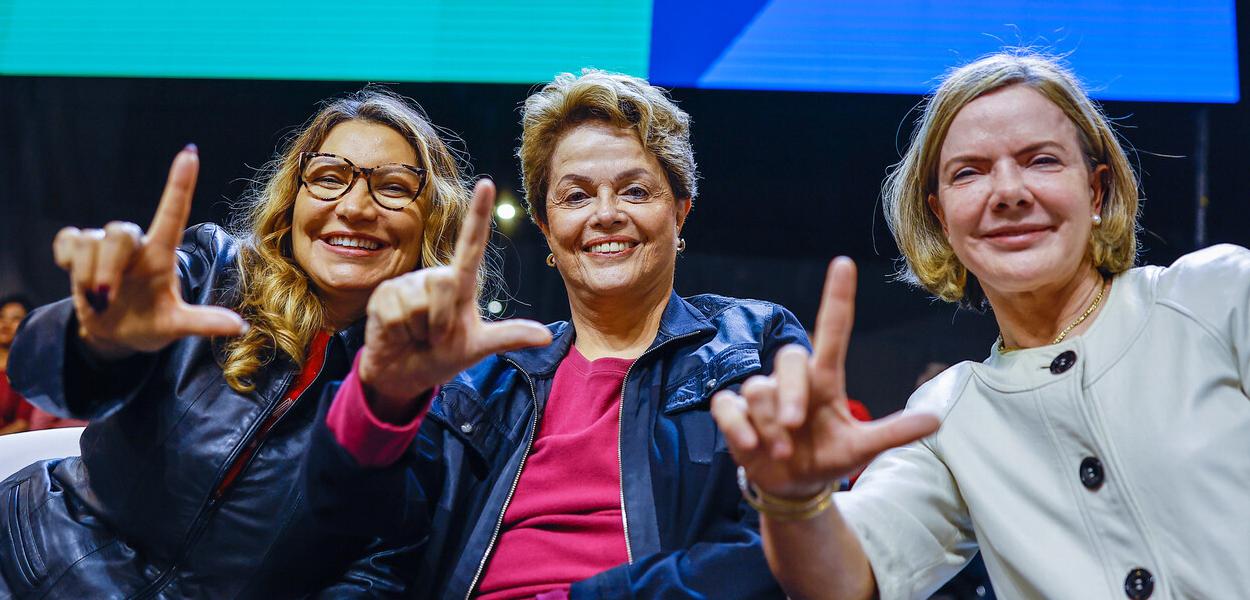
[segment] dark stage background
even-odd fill
[[[850,392],[878,415],[901,407],[927,361],[982,360],[997,332],[991,317],[964,313],[890,280],[898,253],[882,219],[877,193],[887,166],[897,161],[909,133],[917,96],[760,92],[676,89],[673,94],[694,118],[695,149],[702,176],[702,191],[684,233],[690,247],[679,261],[676,287],[681,294],[708,292],[776,301],[790,308],[808,326],[813,322],[826,262],[839,253],[856,258],[861,270],[856,327],[848,364]],[[41,304],[68,294],[67,278],[52,264],[50,242],[62,225],[97,227],[112,219],[149,222],[173,154],[187,142],[197,142],[203,162],[191,222],[224,220],[256,168],[269,159],[282,138],[314,111],[318,100],[358,88],[364,83],[338,82],[0,77],[0,292],[25,291]],[[1104,105],[1134,148],[1143,181],[1142,263],[1166,264],[1195,247],[1196,126],[1203,111],[1209,120],[1209,207],[1206,242],[1250,245],[1246,216],[1250,203],[1250,173],[1243,150],[1250,136],[1250,113],[1245,100],[1233,106],[1110,102]],[[518,108],[531,86],[400,83],[391,87],[420,101],[436,124],[461,134],[475,173],[491,175],[503,189],[519,196],[519,178],[513,153],[519,133]],[[558,275],[542,263],[547,251],[536,227],[519,218],[498,237],[512,299],[506,313],[548,321],[568,317],[567,301]],[[1247,65],[1245,30],[1239,34],[1240,64]],[[1248,96],[1242,67],[1242,98]]]

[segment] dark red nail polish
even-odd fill
[[[101,297],[96,291],[84,291],[83,293],[87,302],[96,313],[103,313],[107,308],[107,297]]]
[[[98,286],[95,293],[103,299],[107,300],[111,289],[110,285],[104,284],[99,286]]]

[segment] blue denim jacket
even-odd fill
[[[734,463],[709,412],[710,397],[720,389],[736,387],[749,376],[769,371],[774,353],[788,342],[809,345],[805,332],[792,313],[772,303],[704,295],[684,299],[674,294],[666,307],[655,341],[626,373],[619,429],[623,513],[629,562],[572,585],[572,598],[785,598],[767,567],[758,532],[758,516],[743,502],[736,487]],[[306,492],[315,515],[327,526],[362,535],[401,532],[422,545],[413,598],[469,598],[476,591],[500,533],[500,526],[536,432],[557,369],[576,338],[571,324],[550,324],[554,339],[549,346],[521,350],[487,358],[442,387],[406,456],[389,468],[361,468],[321,424],[306,463]],[[323,414],[332,395],[330,388],[323,400]]]

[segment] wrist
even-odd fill
[[[133,355],[137,352],[118,343],[103,340],[90,334],[80,328],[77,338],[79,352],[90,366],[97,367],[104,363],[120,361]]]
[[[412,421],[425,405],[422,400],[428,398],[432,385],[424,385],[414,380],[409,380],[408,385],[395,386],[391,385],[379,385],[385,378],[380,376],[376,361],[371,361],[367,348],[362,351],[356,367],[356,375],[365,393],[365,400],[369,409],[379,420],[392,424],[403,424]]]
[[[783,495],[776,495],[765,491],[749,480],[743,467],[739,467],[737,476],[739,488],[746,502],[762,515],[775,519],[791,521],[808,520],[828,510],[833,505],[833,494],[838,488],[837,483],[829,483],[797,486]]]

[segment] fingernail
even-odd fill
[[[190,152],[194,154],[198,154],[198,146],[194,143],[189,143],[184,146],[183,151]]]
[[[108,301],[107,296],[100,296],[98,292],[94,291],[85,291],[84,295],[88,303],[96,313],[102,313],[106,311],[108,307]]]
[[[240,331],[240,335],[244,335],[250,331],[251,327],[249,323],[245,321],[243,321],[242,326]]]
[[[111,289],[110,285],[104,284],[99,286],[98,286],[95,292],[98,297],[103,298],[107,304]]]

